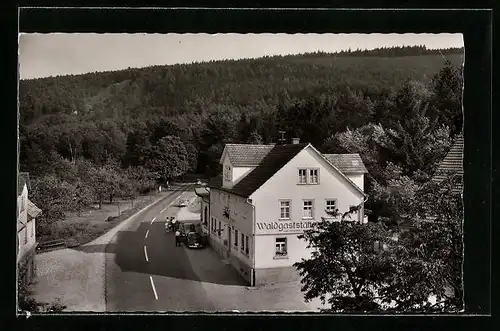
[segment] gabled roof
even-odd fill
[[[339,170],[344,174],[351,173],[368,173],[368,172],[359,154],[355,153],[351,154],[323,154],[324,157],[330,162]]]
[[[243,144],[226,144],[224,151],[221,157],[220,162],[222,164],[225,154],[227,154],[230,160],[232,165],[236,167],[246,167],[244,166],[253,167],[259,165],[266,155],[272,150],[275,145],[265,145]]]
[[[367,196],[359,186],[357,185],[348,177],[341,171],[330,161],[322,154],[315,148],[311,145],[310,146],[311,148],[333,168],[340,174],[342,178],[343,178],[359,192],[363,197],[367,197]]]
[[[248,175],[244,177],[230,189],[222,187],[222,176],[217,176],[209,181],[208,186],[229,192],[244,197],[248,197],[259,188],[301,151],[307,147],[310,147],[331,166],[350,184],[354,187],[364,196],[366,196],[364,192],[338,169],[335,165],[315,149],[312,145],[304,143],[299,144],[295,144],[275,145],[262,160],[260,164],[253,169]]]
[[[222,188],[222,177],[217,177],[210,181],[209,186],[229,192],[244,197],[248,197],[265,183],[270,178],[276,173],[309,144],[285,144],[281,145],[269,146],[273,148],[265,155],[260,163],[248,175],[244,177],[235,185],[230,189]]]
[[[39,208],[32,202],[28,199],[27,209],[27,213],[31,218],[35,218],[43,211]]]
[[[18,178],[18,196],[21,195],[23,189],[25,184],[26,184],[27,187],[29,191],[30,189],[30,184],[29,173],[27,172],[20,172]]]
[[[454,174],[458,175],[463,177],[463,156],[464,144],[463,133],[460,133],[456,138],[454,143],[446,156],[443,160],[439,165],[432,179],[434,181],[438,183],[442,181],[448,176]],[[463,183],[461,181],[457,189],[458,190],[462,191],[463,187]]]

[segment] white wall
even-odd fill
[[[253,226],[252,222],[253,214],[252,206],[247,203],[245,198],[216,189],[211,189],[210,192],[211,212],[211,216],[218,218],[223,221],[227,222],[227,220],[224,216],[224,208],[229,205],[230,226],[234,226],[245,233],[252,234]]]
[[[291,199],[291,219],[294,221],[302,221],[302,199],[314,199],[314,220],[320,221],[322,217],[328,217],[325,211],[326,205],[326,198],[337,199],[337,205],[340,213],[348,211],[351,205],[359,205],[363,200],[362,194],[357,190],[325,161],[311,149],[307,148],[294,157],[291,161],[266,182],[263,186],[253,193],[251,197],[256,207],[256,222],[270,222],[279,221],[280,214],[279,203],[279,199]],[[319,184],[315,185],[298,185],[298,168],[319,168]]]
[[[245,198],[212,188],[210,191],[210,201],[211,205],[210,212],[210,217],[215,218],[218,229],[218,221],[221,221],[221,226],[224,230],[221,234],[220,239],[215,233],[211,233],[210,236],[223,245],[224,240],[229,240],[229,227],[232,226],[231,249],[231,253],[250,265],[252,260],[253,243],[253,239],[252,235],[253,231],[253,209],[251,205],[247,203]],[[249,237],[249,254],[242,253],[240,247],[241,233]],[[234,240],[234,229],[238,230],[238,246],[236,250],[233,244]],[[224,208],[229,205],[229,221],[224,215]]]
[[[36,242],[36,228],[35,230],[36,220],[32,219],[28,222],[27,208],[28,204],[28,193],[26,185],[18,199],[17,207],[19,211],[19,216],[17,224],[18,233],[20,242],[20,248],[17,260],[18,261],[22,258],[24,254],[28,252],[33,246]],[[24,201],[24,209],[21,209],[22,205],[21,201]],[[27,238],[27,242],[25,242],[25,238]],[[26,223],[26,226],[22,225]]]
[[[230,161],[228,156],[226,154],[223,160],[223,165],[222,163],[223,168],[222,185],[227,188],[231,188],[233,184],[232,179],[233,167]],[[230,174],[229,179],[226,179],[227,167],[228,166],[232,167],[231,168],[231,171],[228,173]]]
[[[233,185],[235,185],[237,183],[252,171],[255,167],[233,167],[232,170],[232,175]]]
[[[297,238],[297,234],[304,232],[302,226],[308,222],[321,221],[321,217],[329,217],[325,211],[327,198],[337,199],[337,205],[340,212],[348,211],[351,205],[359,205],[363,200],[363,195],[325,161],[310,147],[301,152],[295,157],[251,196],[256,208],[256,223],[272,223],[278,225],[275,229],[260,229],[256,225],[256,268],[283,267],[290,266],[295,262],[310,256],[310,250],[306,249],[306,242]],[[298,168],[319,168],[319,185],[298,185]],[[287,245],[288,259],[275,259],[275,242],[277,237],[287,237]],[[302,206],[303,199],[314,199],[314,220],[302,220]],[[279,199],[291,199],[291,219],[286,221],[280,219]],[[353,220],[359,220],[358,215],[352,215]],[[295,224],[293,228],[288,228],[290,224]],[[279,226],[287,224],[285,228]]]
[[[296,234],[286,234],[284,235],[262,235],[256,236],[256,251],[255,268],[266,268],[287,267],[291,267],[294,263],[299,261],[303,258],[307,259],[311,257],[311,250],[307,249],[307,245],[306,241],[299,239]],[[287,237],[287,250],[288,254],[287,258],[275,258],[275,246],[276,238],[282,238]]]
[[[362,173],[347,173],[346,176],[352,181],[360,188],[364,191],[364,174]]]
[[[17,200],[18,216],[17,229],[19,230],[27,221],[27,200],[28,202],[27,194],[27,190],[26,185],[21,193],[22,194],[18,196]],[[24,204],[24,208],[23,210],[23,206]]]

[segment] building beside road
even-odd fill
[[[365,221],[364,210],[365,195],[363,191],[364,174],[368,172],[358,154],[322,154],[310,144],[301,143],[295,138],[291,144],[271,145],[227,144],[220,159],[223,169],[222,176],[212,179],[206,188],[196,188],[196,194],[202,198],[201,220],[209,233],[211,246],[224,258],[252,285],[296,280],[299,276],[293,264],[303,258],[308,258],[312,252],[306,246],[306,242],[297,237],[305,230],[311,228],[323,218],[335,220],[326,213],[336,209],[340,212],[348,211],[351,206],[360,206],[359,211],[352,216],[353,221]]]
[[[34,259],[37,245],[36,238],[36,218],[42,211],[28,199],[28,194],[30,187],[29,173],[21,172],[18,179],[17,216],[17,254],[18,276],[22,281],[27,283],[31,282],[35,274],[35,263]]]

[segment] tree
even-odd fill
[[[257,131],[252,131],[250,134],[249,139],[248,137],[247,143],[252,144],[263,144],[263,140],[262,138]]]
[[[158,173],[159,179],[165,182],[182,175],[190,168],[190,159],[189,154],[185,146],[178,136],[167,136],[160,139],[157,145],[153,147],[147,166],[151,171]]]
[[[454,135],[462,131],[463,119],[462,105],[463,83],[463,65],[455,65],[448,60],[446,60],[445,65],[432,79],[431,84],[432,97],[431,98],[431,109],[434,116],[440,119],[441,122],[450,127],[452,134]]]
[[[91,187],[87,185],[83,180],[79,180],[75,183],[74,196],[74,204],[73,202],[74,209],[77,213],[78,216],[80,216],[82,211],[93,203],[94,201],[95,194]]]
[[[393,232],[382,223],[359,224],[342,220],[338,222],[329,222],[324,219],[316,229],[308,230],[301,236],[313,250],[311,257],[295,264],[302,277],[302,288],[306,301],[317,297],[331,305],[329,310],[337,312],[352,311],[449,311],[460,311],[463,307],[462,266],[463,262],[462,249],[462,240],[463,208],[461,194],[456,190],[460,176],[451,175],[439,183],[432,181],[422,185],[407,186],[409,179],[405,177],[390,181],[394,190],[387,191],[388,199],[398,212],[401,220],[412,226],[403,231]],[[384,249],[378,252],[374,249],[374,242],[382,243]]]
[[[103,166],[96,167],[91,165],[88,169],[88,179],[87,183],[91,188],[94,193],[97,200],[99,204],[99,209],[101,209],[105,198],[109,197],[111,204],[114,194],[115,196],[118,188],[118,174],[116,168],[108,164]]]
[[[152,149],[152,145],[150,139],[150,133],[144,124],[142,122],[142,125],[128,134],[126,144],[127,147],[125,156],[124,157],[124,164],[127,166],[144,166],[148,162],[148,158]]]
[[[330,306],[330,311],[337,312],[361,312],[383,310],[381,304],[378,300],[377,289],[381,287],[394,269],[389,254],[385,253],[377,253],[374,249],[374,241],[389,242],[389,232],[380,224],[370,223],[366,224],[345,220],[349,214],[355,212],[360,208],[353,208],[345,213],[339,222],[334,222],[324,219],[315,229],[307,230],[299,238],[306,240],[308,248],[312,248],[311,258],[303,260],[294,264],[301,276],[302,290],[307,301],[319,297],[324,305],[326,301]],[[337,210],[332,216],[339,215]]]
[[[64,212],[74,209],[74,203],[73,199],[74,195],[74,187],[70,184],[57,178],[55,175],[46,175],[38,178],[33,178],[31,184],[30,198],[34,204],[40,207],[44,211],[37,219],[36,225],[37,227],[36,231],[40,236],[49,235],[51,234],[53,224],[64,219]]]
[[[130,167],[126,169],[126,175],[128,179],[127,181],[131,184],[131,192],[135,196],[136,193],[144,193],[151,190],[155,188],[156,184],[156,180],[158,179],[158,174],[155,173],[144,167]]]
[[[463,276],[462,272],[463,258],[463,200],[461,194],[457,189],[461,177],[450,173],[441,183],[430,181],[419,188],[411,201],[400,200],[400,204],[406,204],[406,210],[412,211],[403,217],[413,226],[411,230],[401,233],[398,243],[394,248],[393,253],[397,262],[396,271],[388,282],[388,286],[380,292],[390,300],[396,303],[394,309],[409,311],[459,311],[463,309]],[[435,302],[428,300],[429,296],[434,296]]]
[[[195,146],[191,143],[188,142],[184,144],[187,152],[188,158],[189,168],[188,166],[188,171],[196,171],[198,166],[198,151]]]

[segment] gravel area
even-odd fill
[[[319,311],[321,304],[319,300],[314,300],[308,303],[306,303],[300,290],[300,282],[279,283],[267,286],[251,287],[245,286],[237,271],[230,266],[225,264],[210,247],[202,250],[194,250],[186,249],[186,252],[192,266],[193,270],[199,278],[203,289],[212,300],[216,311],[227,311],[237,310],[240,312],[254,312],[258,311],[281,312],[310,312]],[[228,285],[232,283],[236,285]]]

